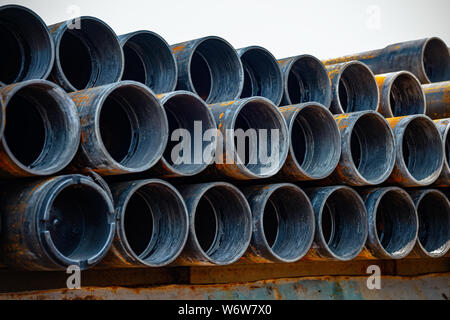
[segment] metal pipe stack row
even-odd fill
[[[449,156],[450,58],[447,45],[438,37],[394,44],[379,50],[323,61],[307,54],[277,60],[267,49],[257,46],[235,49],[223,38],[211,36],[171,45],[156,33],[144,30],[118,36],[106,23],[94,17],[82,17],[47,27],[38,15],[25,7],[10,5],[0,7],[0,39],[6,48],[1,55],[0,84],[0,260],[11,268],[34,270],[63,270],[71,264],[86,269],[98,264],[105,267],[158,267],[176,265],[227,265],[233,263],[290,263],[300,260],[400,259],[407,257],[442,257],[450,248]]]

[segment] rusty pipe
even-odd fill
[[[389,73],[376,75],[375,77],[379,88],[380,96],[380,104],[376,110],[388,118],[416,114],[425,114],[426,106],[425,96],[419,81],[411,72],[403,71]]]
[[[114,208],[111,200],[106,192],[90,178],[76,174],[59,176],[31,182],[24,184],[15,184],[5,183],[0,186],[1,193],[0,206],[2,214],[3,229],[0,241],[0,256],[6,265],[12,268],[43,271],[48,270],[64,270],[71,265],[77,265],[83,270],[91,267],[98,263],[107,252],[113,240],[115,227],[114,218]]]
[[[280,104],[283,93],[283,84],[282,75],[276,59],[267,49],[259,46],[244,47],[246,48],[237,49],[237,52],[240,57],[243,66],[244,74],[244,83],[242,92],[239,98],[245,98],[253,96],[262,96],[272,101],[277,106]]]
[[[124,71],[122,76],[122,80],[134,80],[145,84],[156,93],[163,93],[175,90],[177,79],[177,67],[175,58],[170,47],[162,37],[153,32],[145,30],[141,30],[119,36],[119,40],[124,53]]]
[[[394,136],[390,127],[385,118],[375,111],[361,111],[348,114],[336,115],[335,118],[341,133],[341,153],[339,162],[334,172],[323,182],[330,183],[343,183],[354,186],[375,185],[383,183],[390,175],[394,166],[395,158],[394,152],[395,148]]]
[[[3,48],[0,57],[0,86],[24,81],[34,79],[46,79],[52,68],[55,58],[53,41],[44,22],[36,13],[29,9],[18,5],[6,5],[0,7],[0,36]]]
[[[354,60],[358,60],[369,66],[374,74],[380,74],[404,70],[409,71],[415,75],[420,81],[423,84],[435,82],[446,81],[450,79],[450,56],[448,48],[444,41],[436,37],[428,38],[391,44],[382,49],[375,50],[322,61],[325,65],[334,64]]]
[[[81,124],[81,146],[71,165],[71,170],[78,170],[88,167],[102,175],[113,175],[142,172],[153,166],[161,157],[167,143],[168,129],[168,122],[165,112],[158,99],[148,87],[138,82],[132,81],[123,81],[111,84],[75,92],[69,94],[77,106]]]
[[[377,84],[371,70],[364,64],[358,61],[352,61],[326,66],[326,69],[331,82],[332,92],[332,99],[330,109],[334,114],[348,113],[352,112],[368,110],[376,110],[379,102],[379,94]]]
[[[124,57],[122,49],[116,34],[107,24],[98,18],[86,16],[82,16],[77,18],[52,25],[48,27],[55,43],[56,52],[55,61],[51,75],[51,80],[63,87],[67,92],[71,92],[100,86],[111,83],[117,82],[121,79],[124,67]]]
[[[253,228],[250,246],[243,258],[243,260],[260,263],[267,262],[284,263],[295,262],[299,260],[307,253],[311,246],[314,236],[314,231],[315,225],[313,208],[307,196],[300,188],[295,185],[287,183],[281,183],[277,184],[246,186],[241,189],[248,200],[252,213]]]
[[[406,257],[414,248],[417,238],[419,221],[414,203],[408,193],[402,189],[397,187],[385,187],[365,190],[361,192],[367,210],[369,227],[368,232],[368,237],[365,246],[359,256],[374,259],[400,259]]]
[[[239,189],[229,183],[221,182],[207,183],[181,186],[179,189],[185,201],[189,216],[189,234],[185,248],[179,257],[173,264],[178,265],[227,265],[235,262],[240,259],[247,249],[251,240],[252,230],[252,221],[251,210],[245,197]]]
[[[284,180],[297,181],[316,180],[328,177],[335,169],[338,163],[341,152],[341,140],[339,130],[331,112],[324,106],[314,102],[296,105],[280,107],[279,109],[286,120],[289,132],[290,142],[288,155],[284,164],[276,177]]]
[[[310,199],[315,213],[315,232],[314,241],[312,247],[305,257],[304,260],[318,260],[327,259],[345,261],[355,258],[362,250],[367,238],[368,232],[368,221],[366,209],[363,201],[357,192],[349,187],[345,186],[328,186],[328,187],[304,189]]]
[[[428,84],[422,86],[426,99],[426,114],[432,119],[441,119],[450,117],[450,81],[441,82]]]
[[[5,107],[5,128],[0,147],[0,177],[5,178],[51,175],[61,170],[68,165],[76,153],[80,139],[80,125],[75,105],[66,92],[56,85],[46,80],[29,80],[0,88],[0,95]]]
[[[111,267],[159,267],[167,265],[174,261],[182,251],[186,242],[188,234],[188,215],[184,201],[180,193],[170,184],[158,179],[149,179],[111,184],[111,189],[114,199],[116,218],[116,231],[114,240],[111,248],[101,263],[102,266]]]
[[[289,137],[287,125],[280,110],[268,99],[261,97],[252,97],[239,100],[209,105],[218,127],[218,140],[215,156],[215,166],[210,166],[206,172],[210,175],[215,175],[219,173],[234,179],[243,180],[267,178],[272,176],[280,170],[287,156],[289,145]],[[244,139],[238,139],[237,136]]]
[[[283,81],[284,91],[281,106],[310,102],[317,102],[322,104],[327,107],[330,107],[332,96],[330,80],[325,67],[319,59],[307,54],[278,60],[279,66],[283,76]]]
[[[158,95],[158,97],[165,110],[168,119],[169,129],[169,140],[162,157],[159,161],[149,172],[160,177],[183,177],[196,175],[206,169],[210,161],[205,154],[212,154],[216,148],[216,140],[204,140],[205,135],[212,130],[216,131],[216,123],[212,114],[205,102],[196,95],[187,91],[175,91],[170,93]],[[185,133],[180,133],[181,129]]]
[[[225,40],[219,37],[213,36],[209,36],[172,45],[172,50],[176,58],[178,70],[178,77],[177,90],[185,90],[193,92],[198,95],[209,104],[219,102],[232,100],[238,98],[242,92],[244,80],[244,74],[242,64],[234,48]]]
[[[441,191],[434,189],[418,190],[410,191],[410,194],[415,203],[419,221],[418,239],[411,255],[417,257],[428,257],[435,258],[444,256],[450,250],[450,203],[447,197]]]
[[[447,119],[433,120],[436,126],[440,133],[443,142],[444,150],[443,165],[442,170],[438,178],[434,183],[435,186],[442,187],[446,187],[450,186],[450,167],[449,163],[450,155],[450,137],[449,133],[450,129],[450,120],[448,117]]]
[[[442,139],[436,126],[430,118],[425,115],[413,115],[404,117],[388,118],[387,120],[394,133],[395,139],[395,164],[392,173],[387,182],[399,184],[406,187],[411,187],[426,186],[432,184],[439,176],[442,170],[444,154]]]

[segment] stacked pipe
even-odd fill
[[[25,7],[10,5],[0,7],[0,39],[9,48],[1,53],[4,67],[0,69],[0,223],[0,260],[10,268],[33,270],[62,270],[73,264],[85,269],[98,265],[108,268],[155,267],[178,265],[227,265],[233,263],[290,263],[302,260],[400,259],[407,257],[441,257],[448,252],[450,245],[449,159],[450,59],[447,45],[437,37],[394,44],[380,50],[322,61],[306,53],[278,60],[266,49],[257,45],[237,49],[220,37],[210,36],[171,45],[153,31],[141,30],[118,36],[103,20],[86,16],[47,27],[38,15]]]

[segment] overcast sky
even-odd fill
[[[450,47],[450,0],[343,0],[339,1],[327,0],[227,0],[188,0],[184,1],[172,0],[41,0],[6,1],[0,0],[0,4],[19,4],[29,7],[41,16],[48,25],[71,18],[75,15],[89,15],[98,17],[108,23],[118,35],[141,29],[151,30],[158,33],[172,44],[208,35],[216,35],[224,38],[237,48],[256,44],[266,47],[278,58],[307,53],[323,58],[328,58],[383,47],[390,43],[439,35]]]

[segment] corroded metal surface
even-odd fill
[[[439,119],[446,118],[450,117],[450,81],[444,81],[430,84],[422,85],[426,98],[426,105],[427,103],[426,113],[430,118],[435,119]]]
[[[372,70],[374,74],[378,74],[404,70],[410,71],[423,83],[443,81],[449,80],[450,72],[450,55],[448,51],[447,46],[442,40],[436,37],[422,39],[391,44],[382,49],[375,50],[322,61],[325,65],[330,65],[354,60],[358,60],[368,65]]]
[[[270,280],[266,280],[241,284],[211,285],[171,285],[158,287],[140,288],[108,287],[109,288],[91,287],[83,288],[79,290],[72,290],[66,289],[35,292],[0,294],[0,299],[61,299],[70,300],[74,299],[97,300],[121,299],[184,300],[222,299],[279,300],[304,300],[308,299],[327,300],[335,300],[386,299],[399,300],[426,299],[447,300],[450,296],[450,273],[444,274],[433,274],[417,277],[399,277],[385,276],[381,278],[381,290],[369,289],[367,285],[367,277],[353,277],[347,276],[335,277],[331,276]]]

